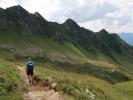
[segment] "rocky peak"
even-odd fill
[[[18,5],[15,6],[13,6],[5,9],[14,9],[21,10],[25,10],[22,6]]]
[[[111,34],[107,33],[109,32],[104,29],[103,29],[98,32],[96,33],[100,36],[104,36],[105,37]]]
[[[0,8],[0,12],[4,11],[4,9],[2,8]]]
[[[29,12],[19,5],[15,6],[7,8],[6,7],[6,11],[10,13],[14,13],[15,14],[16,12],[17,15],[22,14],[28,14]]]
[[[100,30],[99,33],[109,34],[108,33],[105,29],[104,29]]]
[[[33,14],[37,17],[43,17],[37,12],[36,12]]]
[[[67,23],[77,23],[72,19],[70,18],[65,21]]]
[[[80,27],[75,21],[71,19],[67,19],[63,24],[64,27],[68,32],[79,33]]]
[[[73,20],[69,18],[70,19],[68,19],[62,24],[66,24],[71,26],[75,25],[73,26],[78,26],[79,27],[77,23]]]
[[[34,14],[36,17],[46,21],[40,13],[36,12]]]

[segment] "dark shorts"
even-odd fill
[[[27,75],[29,75],[33,76],[33,70],[27,70]]]

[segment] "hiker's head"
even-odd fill
[[[28,58],[28,61],[32,60],[30,59],[32,58]]]

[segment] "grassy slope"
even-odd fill
[[[68,61],[72,63],[81,63],[88,62],[93,65],[96,66],[101,66],[107,68],[105,67],[114,68],[118,66],[118,65],[112,62],[111,59],[101,53],[102,52],[97,51],[97,53],[88,52],[83,49],[79,47],[75,47],[72,43],[68,42],[67,42],[64,44],[59,44],[55,42],[50,39],[44,37],[28,36],[18,34],[14,32],[0,32],[0,53],[1,57],[3,54],[5,58],[5,56],[10,56],[12,60],[12,56],[14,56],[18,54],[22,56],[31,56],[35,57],[40,56],[45,56],[51,60]]]
[[[3,100],[10,100],[8,99],[12,98],[12,100],[19,100],[21,99],[20,92],[23,87],[23,86],[20,79],[18,72],[15,67],[12,63],[2,59],[0,59],[0,99]]]
[[[107,82],[92,76],[84,75],[80,74],[76,74],[68,72],[60,71],[52,69],[47,68],[48,66],[44,68],[36,66],[36,75],[42,79],[43,80],[49,77],[51,77],[56,80],[55,81],[59,83],[57,90],[61,91],[65,94],[68,94],[69,96],[73,96],[73,99],[76,100],[88,100],[91,98],[85,93],[85,89],[88,89],[92,91],[96,96],[97,100],[128,100],[132,100],[133,96],[131,93],[129,97],[129,95],[125,93],[123,94],[122,90],[122,86],[112,85]],[[132,87],[132,83],[131,85],[130,83],[128,87]],[[123,84],[124,86],[124,83]]]
[[[129,81],[131,82],[125,82],[116,84],[114,87],[114,88],[118,88],[118,91],[122,93],[122,95],[127,95],[129,99],[127,100],[131,100],[133,97],[133,81]]]
[[[18,55],[26,57],[26,56],[37,57],[45,57],[53,61],[58,60],[58,61],[76,63],[83,63],[88,62],[93,65],[99,68],[110,69],[114,69],[120,67],[120,65],[114,63],[107,57],[98,51],[97,50],[97,54],[92,52],[88,53],[80,47],[76,47],[72,44],[68,42],[67,41],[64,45],[55,43],[54,41],[50,40],[47,38],[32,36],[19,35],[13,32],[3,32],[5,33],[0,32],[0,57],[12,60]],[[120,100],[131,100],[132,96],[127,95],[122,93],[122,88],[117,86],[114,86],[110,84],[109,83],[95,77],[91,76],[84,75],[71,73],[60,71],[54,69],[44,68],[37,67],[37,72],[39,76],[39,77],[43,78],[50,77],[54,77],[59,83],[59,87],[57,88],[61,91],[64,91],[65,94],[67,94],[73,98],[77,100],[88,100],[89,97],[83,92],[78,93],[74,94],[76,88],[77,89],[81,88],[82,92],[86,88],[90,89],[93,92],[97,95],[98,99],[99,100],[118,100],[118,96]],[[14,82],[18,83],[19,80],[17,76],[18,71],[15,71],[10,78],[9,80],[13,80]],[[17,95],[19,99],[19,94],[14,92],[11,93],[11,98],[13,96],[17,98]],[[1,70],[8,71],[8,69],[1,68]],[[14,65],[8,62],[7,64],[11,65],[10,67]],[[6,61],[2,60],[1,63],[6,63]],[[11,77],[16,77],[16,78],[17,79],[12,79]],[[10,68],[12,69],[9,71],[15,70],[15,69]],[[8,73],[4,74],[2,75],[8,75]],[[0,96],[4,98],[7,96]],[[76,83],[79,81],[79,84]],[[120,59],[119,55],[117,55]],[[127,63],[127,65],[129,64],[131,63]],[[56,67],[54,66],[52,65],[52,67]],[[9,97],[6,98],[10,98],[10,94]],[[44,61],[45,63],[45,60],[41,60]]]
[[[130,82],[121,83],[114,85],[112,85],[107,82],[100,79],[98,79],[95,77],[81,74],[77,74],[69,72],[59,71],[54,69],[50,69],[53,68],[50,64],[45,67],[45,68],[39,66],[41,65],[36,66],[35,71],[35,75],[41,78],[41,80],[43,80],[49,77],[52,77],[58,84],[57,90],[63,92],[66,98],[70,100],[91,100],[89,96],[85,94],[85,89],[88,89],[92,91],[96,96],[97,100],[119,100],[117,99],[124,100],[132,100],[133,96],[132,93],[132,85],[133,87],[132,81]],[[9,98],[13,98],[13,100],[18,100],[22,97],[20,97],[20,93],[22,92],[22,87],[19,86],[22,86],[20,79],[18,75],[18,72],[15,67],[14,65],[15,64],[8,61],[1,59],[0,60],[0,79],[2,80],[0,86],[0,99],[5,100],[9,100]],[[21,64],[24,66],[24,63]]]

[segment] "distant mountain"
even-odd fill
[[[129,44],[132,46],[133,46],[133,33],[118,33],[119,36]]]

